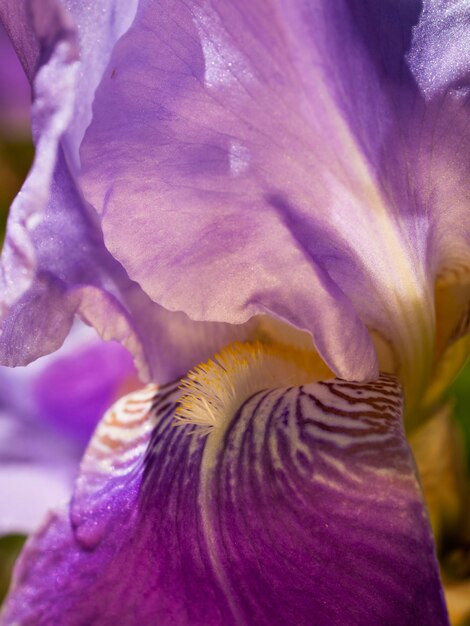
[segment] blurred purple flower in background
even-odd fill
[[[458,488],[451,514],[434,497],[434,481],[424,482],[434,533],[433,538],[405,426],[423,477],[428,476],[429,430],[450,443],[443,455],[454,455],[445,391],[467,358],[470,341],[470,263],[468,63],[466,58],[468,9],[460,3],[375,0],[304,1],[135,0],[131,1],[6,0],[0,12],[33,88],[32,123],[36,152],[33,168],[11,208],[2,260],[0,359],[7,366],[23,365],[59,348],[78,315],[104,338],[120,341],[132,354],[147,387],[112,406],[103,417],[82,460],[71,503],[49,515],[22,552],[3,614],[5,624],[315,624],[322,625],[448,624],[436,553],[449,527],[457,526],[465,513]],[[75,396],[79,416],[87,412],[87,375],[77,372],[86,392],[47,382],[64,372],[56,367],[40,377],[35,388],[38,411],[73,428]],[[453,486],[459,469],[449,465]]]
[[[93,331],[82,326],[77,326],[59,351],[48,357],[44,357],[28,367],[14,370],[0,367],[0,500],[4,503],[0,515],[0,533],[32,532],[49,510],[68,500],[79,463],[89,439],[98,421],[106,410],[120,397],[137,387],[137,376],[130,355],[118,344],[101,342]]]

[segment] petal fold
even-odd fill
[[[76,314],[95,327],[103,338],[118,340],[133,354],[142,378],[166,381],[179,376],[228,342],[246,335],[246,330],[222,324],[207,325],[192,322],[184,313],[170,314],[148,298],[105,248],[93,209],[86,205],[75,182],[79,143],[91,116],[91,103],[100,75],[115,42],[132,20],[134,3],[115,1],[104,8],[98,3],[69,1],[63,5],[55,0],[6,3],[0,9],[0,16],[8,30],[34,89],[33,126],[36,147],[36,158],[29,176],[11,208],[0,273],[2,300],[0,304],[0,362],[10,366],[24,365],[59,348],[69,332]],[[100,30],[99,39],[94,36],[94,27]]]
[[[470,231],[467,208],[468,154],[468,109],[452,97],[444,102],[426,101],[412,72],[419,42],[412,32],[421,21],[421,2],[282,2],[250,2],[183,2],[140,3],[133,25],[117,43],[95,97],[93,119],[82,146],[82,184],[86,196],[99,213],[107,247],[151,298],[170,310],[183,310],[193,319],[241,323],[254,314],[268,312],[312,334],[317,348],[331,369],[344,378],[365,379],[377,372],[374,354],[365,326],[385,345],[396,374],[420,395],[430,373],[434,335],[433,294],[435,277],[453,255],[466,256]],[[406,404],[415,409],[416,397]]]

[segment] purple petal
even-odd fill
[[[42,57],[47,59],[51,49],[41,50],[45,40],[50,47],[56,46],[64,36],[60,29],[69,31],[66,35],[70,36],[72,30],[77,38],[80,46],[80,57],[79,68],[74,87],[70,95],[74,95],[74,114],[66,130],[65,142],[68,156],[77,163],[77,151],[85,129],[91,118],[91,105],[96,87],[102,76],[115,42],[130,25],[135,14],[137,0],[111,0],[105,3],[77,0],[68,0],[62,4],[55,0],[5,0],[0,8],[0,17],[9,32],[20,59],[31,82],[35,79],[35,74]],[[73,28],[74,24],[80,25],[78,29]],[[57,32],[60,38],[55,40]]]
[[[77,26],[77,33],[81,51],[80,58],[80,65],[77,81],[74,114],[66,132],[63,143],[69,157],[77,167],[79,163],[78,150],[86,128],[90,122],[92,114],[91,108],[96,88],[102,78],[105,69],[116,41],[127,30],[135,16],[138,0],[109,0],[105,2],[96,2],[92,0],[67,0],[65,5],[69,14]]]
[[[92,227],[87,228],[86,216],[73,211],[80,205],[63,157],[59,157],[61,136],[68,127],[72,116],[78,68],[78,46],[76,34],[68,17],[59,3],[51,0],[45,3],[4,3],[1,15],[20,54],[21,59],[33,83],[35,98],[33,108],[33,128],[36,146],[36,156],[31,173],[12,206],[2,258],[1,282],[3,289],[1,317],[4,322],[2,336],[3,362],[10,365],[23,364],[59,347],[70,329],[74,313],[85,306],[86,301],[94,301],[94,316],[112,315],[114,302],[111,297],[87,289],[85,269],[75,256],[73,295],[64,283],[72,263],[61,268],[61,261],[67,258],[64,254],[51,259],[51,253],[56,252],[58,247],[73,243],[72,250],[78,247],[82,256],[87,255],[89,273],[99,251],[99,240],[89,242],[94,233]],[[118,309],[115,334],[122,340],[124,313]],[[60,228],[65,223],[67,227],[60,234],[58,244],[55,229]],[[39,56],[45,61],[33,75]],[[47,228],[47,222],[52,220],[52,228]],[[113,332],[108,327],[108,339]],[[127,330],[128,344],[132,341]],[[47,238],[41,237],[46,229]]]
[[[142,4],[132,27],[117,44],[95,100],[93,120],[81,152],[86,196],[102,216],[106,246],[151,298],[171,310],[184,310],[191,318],[242,323],[255,314],[268,312],[312,333],[318,349],[329,365],[343,376],[362,378],[375,373],[375,356],[369,336],[342,290],[330,277],[321,261],[322,250],[331,240],[335,230],[320,223],[335,204],[344,202],[352,212],[372,185],[364,168],[346,175],[356,180],[357,194],[348,200],[339,189],[335,199],[327,180],[343,167],[338,161],[344,147],[338,137],[343,131],[327,113],[330,103],[311,101],[289,61],[289,42],[283,39],[283,27],[275,14],[264,15],[261,3],[211,3],[204,8],[197,3],[159,3]],[[321,115],[320,129],[312,116]]]
[[[35,86],[36,98],[33,110],[33,124],[36,130],[36,161],[32,171],[11,210],[0,276],[4,288],[1,315],[3,321],[0,343],[0,358],[2,363],[10,366],[23,365],[60,347],[68,333],[76,314],[95,327],[104,338],[118,340],[133,354],[142,376],[147,379],[171,380],[234,339],[247,336],[247,329],[220,324],[193,323],[184,313],[170,313],[151,301],[127,275],[104,247],[101,231],[92,210],[84,203],[73,179],[74,164],[79,143],[89,118],[93,89],[114,42],[131,18],[132,3],[109,3],[103,10],[100,3],[71,2],[68,7],[80,25],[80,41],[83,51],[79,64],[74,57],[62,59],[66,45],[75,50],[76,34],[62,8],[52,1],[38,7],[33,1],[33,22],[23,3],[4,4],[1,14]],[[33,69],[39,60],[38,36],[49,46],[40,56],[47,61],[34,76]],[[100,39],[97,45],[90,25],[100,29]]]
[[[387,377],[365,386],[335,380],[288,389],[269,390],[253,395],[225,425],[220,425],[205,436],[192,432],[194,426],[174,427],[173,415],[179,395],[175,384],[136,393],[121,402],[105,416],[84,459],[71,508],[51,516],[29,542],[17,567],[13,587],[4,610],[4,623],[69,624],[99,623],[180,624],[275,624],[382,625],[448,624],[431,534],[412,460],[401,426],[401,396],[393,378]]]
[[[97,329],[104,339],[120,341],[134,356],[142,377],[148,379],[171,380],[185,372],[196,363],[207,358],[225,344],[245,336],[249,329],[221,324],[209,324],[193,322],[183,313],[170,313],[151,301],[134,282],[130,281],[125,272],[104,247],[101,233],[78,195],[62,155],[58,162],[52,185],[52,195],[38,225],[29,235],[29,242],[35,254],[34,258],[21,260],[22,264],[16,271],[30,272],[31,285],[12,283],[10,291],[12,301],[3,323],[0,341],[0,361],[9,366],[23,365],[60,347],[70,329],[75,313]]]
[[[269,312],[312,333],[318,350],[333,370],[346,377],[363,378],[374,370],[373,352],[361,322],[382,339],[394,367],[410,385],[420,386],[432,359],[434,281],[439,270],[468,259],[470,228],[468,210],[468,111],[450,98],[445,104],[425,103],[408,65],[413,29],[420,17],[420,2],[250,2],[192,2],[141,3],[134,24],[116,45],[95,99],[93,119],[82,146],[83,190],[101,216],[106,246],[152,299],[169,309],[185,310],[193,319],[214,319],[238,323],[259,312]]]
[[[438,94],[451,90],[460,91],[462,96],[466,97],[468,90],[468,79],[470,38],[468,28],[468,22],[470,15],[470,8],[466,3],[455,0],[424,0],[421,17],[413,30],[413,44],[409,56],[413,73],[423,92],[430,98]]]
[[[436,352],[439,359],[434,378],[433,388],[428,390],[429,404],[436,401],[466,360],[469,351],[470,309],[470,235],[468,206],[470,171],[469,163],[470,145],[469,120],[469,67],[468,54],[469,42],[468,27],[470,12],[469,4],[453,1],[444,3],[439,0],[426,0],[419,20],[413,31],[413,41],[408,57],[413,74],[423,93],[428,107],[434,114],[428,121],[428,142],[430,174],[428,181],[430,208],[434,210],[434,231],[439,234],[435,246],[435,262],[437,277],[435,299],[436,321]]]
[[[40,43],[36,33],[35,23],[37,4],[34,0],[5,0],[0,7],[0,19],[14,46],[20,61],[29,80],[31,80],[38,62],[40,51]],[[56,0],[46,0],[43,4],[43,15],[46,20],[58,10],[59,6]],[[53,24],[54,20],[51,20],[49,24]]]
[[[37,224],[40,215],[47,203],[58,151],[58,142],[70,120],[73,104],[73,90],[76,77],[78,53],[77,42],[66,16],[57,3],[52,0],[44,3],[40,12],[36,2],[32,6],[32,21],[37,39],[43,38],[43,54],[49,61],[39,68],[34,81],[35,99],[32,112],[33,134],[36,139],[36,155],[30,175],[12,206],[8,223],[6,237],[2,252],[2,265],[0,277],[0,283],[2,290],[1,319],[7,314],[9,305],[13,304],[30,285],[34,277],[35,259],[34,247],[31,241],[31,232]]]
[[[35,24],[27,20],[22,3],[5,3],[2,13],[31,78],[39,58],[39,40],[46,48],[39,59],[47,61],[36,77],[38,162],[43,164],[42,187],[35,169],[13,208],[3,263],[8,309],[4,311],[4,363],[25,362],[59,346],[77,312],[107,337],[122,341],[134,353],[143,375],[169,380],[211,352],[199,338],[231,334],[228,327],[195,327],[181,312],[176,319],[152,301],[172,311],[184,311],[193,319],[242,323],[256,313],[270,313],[310,332],[329,367],[344,377],[359,379],[373,375],[377,366],[368,328],[384,350],[378,350],[382,369],[392,369],[411,387],[422,388],[432,362],[433,282],[439,271],[468,260],[467,109],[452,97],[444,102],[425,104],[406,62],[413,66],[412,29],[419,17],[419,3],[66,3],[77,22],[82,54],[78,66],[74,62],[76,35],[60,8],[51,1]],[[77,154],[97,85],[94,116],[82,151],[84,189],[76,189]],[[74,50],[64,67],[60,42]],[[167,349],[179,354],[178,363],[159,356]],[[167,329],[171,340],[162,346],[159,329]],[[179,349],[184,337],[197,336],[184,351]],[[93,208],[101,215],[106,247]],[[53,190],[44,211],[49,181]],[[54,156],[60,155],[52,182]],[[82,191],[95,207],[83,203]],[[52,328],[41,321],[52,317]]]

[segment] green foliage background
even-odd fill
[[[449,390],[449,396],[453,398],[455,402],[454,416],[462,431],[464,439],[467,459],[467,469],[470,469],[470,359],[454,382]]]

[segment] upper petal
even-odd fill
[[[143,378],[165,381],[180,375],[228,342],[246,335],[248,329],[222,324],[209,325],[192,321],[183,313],[170,313],[150,300],[104,247],[100,228],[93,211],[84,201],[74,179],[77,164],[74,156],[89,118],[94,85],[99,79],[99,69],[106,60],[114,42],[131,18],[132,3],[109,3],[102,12],[100,3],[67,2],[67,7],[79,22],[78,34],[70,17],[61,5],[52,0],[43,5],[24,3],[2,4],[2,15],[34,86],[33,124],[36,143],[36,157],[31,173],[11,208],[0,276],[2,287],[0,357],[2,363],[10,366],[23,365],[58,348],[68,335],[75,313],[94,326],[105,339],[115,339],[124,344],[134,356]],[[92,25],[100,31],[99,46],[93,39]],[[80,58],[77,53],[78,44],[81,48]]]
[[[3,617],[6,622],[81,623],[198,624],[295,624],[362,625],[447,623],[431,536],[411,458],[400,423],[400,394],[394,379],[386,377],[366,387],[335,380],[288,389],[269,390],[253,395],[223,427],[215,429],[206,437],[191,433],[193,426],[174,427],[173,415],[179,395],[175,384],[136,393],[114,407],[103,420],[84,459],[70,512],[64,511],[51,516],[28,545],[17,567],[14,583]]]
[[[78,149],[85,130],[91,119],[91,105],[96,87],[101,79],[103,72],[115,43],[131,23],[136,11],[137,0],[111,0],[105,3],[79,0],[46,0],[6,0],[0,9],[0,18],[7,29],[21,61],[32,84],[34,83],[38,67],[42,65],[43,59],[49,57],[50,51],[44,50],[44,41],[49,46],[57,45],[54,35],[54,28],[59,34],[61,28],[66,28],[69,35],[73,32],[80,50],[79,67],[72,91],[74,113],[67,126],[64,141],[71,162],[78,165]],[[59,35],[59,43],[64,33]]]
[[[195,319],[215,319],[238,323],[259,312],[272,313],[312,333],[320,353],[334,370],[348,377],[370,376],[374,371],[374,357],[370,340],[350,302],[361,297],[352,282],[366,283],[368,270],[390,288],[383,306],[397,307],[401,290],[407,291],[400,264],[410,271],[395,225],[391,224],[367,162],[338,105],[321,63],[329,52],[323,7],[309,17],[321,34],[319,44],[296,44],[298,11],[291,16],[283,5],[254,3],[247,7],[235,4],[195,3],[150,3],[140,6],[135,23],[117,45],[95,100],[93,120],[82,148],[83,184],[86,195],[101,215],[106,245],[152,298],[170,310],[182,309]],[[412,284],[409,299],[419,299],[423,286]],[[418,264],[405,279],[417,282]]]
[[[394,370],[419,396],[432,367],[433,281],[441,268],[468,250],[466,109],[454,100],[425,104],[406,64],[412,29],[419,16],[419,3],[283,3],[251,3],[249,7],[195,1],[190,3],[141,3],[130,31],[119,39],[134,18],[135,4],[111,3],[98,21],[97,8],[72,2],[66,4],[80,25],[81,64],[69,86],[77,96],[64,129],[62,145],[74,176],[78,146],[88,121],[95,87],[109,59],[95,102],[94,117],[83,148],[84,191],[101,215],[106,245],[145,292],[138,290],[104,250],[93,212],[82,203],[81,190],[66,202],[88,217],[88,236],[100,251],[88,266],[103,268],[89,302],[100,299],[98,310],[84,313],[77,297],[56,300],[64,311],[55,337],[64,337],[73,312],[80,310],[88,320],[131,347],[149,372],[157,370],[140,337],[151,299],[171,310],[186,311],[193,319],[241,322],[256,313],[268,312],[312,333],[318,349],[333,371],[352,379],[375,374],[375,355],[365,324],[377,343],[382,369]],[[27,215],[35,224],[44,205],[44,188],[18,202],[12,216],[6,260],[9,301],[22,297],[35,270],[34,251],[52,224],[47,222],[39,240],[31,243]],[[44,298],[57,294],[57,265],[50,278],[48,264],[43,264],[40,284]],[[137,289],[139,305],[130,307],[122,291]],[[88,261],[75,255],[63,272],[83,267]],[[69,171],[56,175],[57,188],[70,187]],[[90,46],[95,29],[106,30],[97,48]],[[83,232],[75,228],[74,250],[84,238]],[[33,58],[20,27],[26,58]],[[76,272],[64,291],[77,287]],[[44,42],[55,42],[52,26]],[[171,317],[156,315],[164,327]],[[54,189],[50,207],[60,202]],[[88,82],[85,67],[96,69]],[[15,11],[14,5],[7,4],[4,13]],[[28,296],[20,304],[23,317]]]
[[[26,20],[37,48],[42,44],[41,52],[47,60],[38,70],[34,79],[35,96],[32,114],[33,132],[36,142],[36,154],[30,174],[13,204],[8,222],[5,242],[2,251],[2,263],[0,277],[2,295],[0,318],[5,318],[9,305],[13,304],[30,284],[34,276],[35,251],[31,239],[31,233],[47,204],[56,162],[60,138],[70,121],[74,102],[74,87],[77,71],[78,49],[76,36],[68,18],[58,3],[50,0],[39,9],[37,2],[31,4],[31,19]]]
[[[420,16],[420,3],[301,2],[203,3],[196,0],[188,3],[146,3],[139,6],[135,22],[115,48],[95,101],[93,119],[82,148],[83,184],[86,195],[101,215],[106,245],[150,297],[169,309],[185,310],[192,318],[239,322],[260,311],[268,311],[312,333],[318,349],[333,370],[355,379],[372,374],[374,367],[373,352],[361,321],[387,346],[388,359],[404,381],[420,391],[431,368],[434,330],[433,283],[452,251],[460,256],[467,247],[469,230],[465,180],[468,159],[467,112],[455,103],[426,103],[408,66],[407,54],[412,45],[412,28]]]
[[[427,405],[435,403],[467,358],[470,344],[469,330],[470,292],[470,246],[469,209],[468,205],[470,172],[469,161],[470,149],[469,118],[470,111],[468,98],[469,84],[469,63],[468,59],[470,7],[465,3],[456,1],[426,0],[419,20],[413,30],[413,38],[408,60],[414,76],[426,99],[426,108],[431,111],[426,126],[428,158],[423,163],[418,161],[417,173],[427,193],[428,210],[433,214],[434,247],[433,254],[433,270],[435,278],[436,347],[434,380],[427,394]]]

